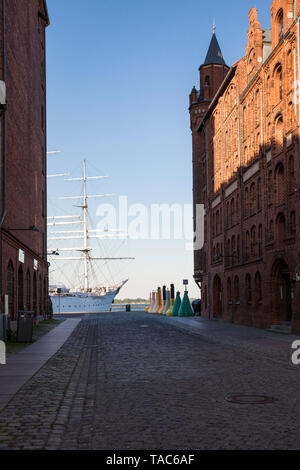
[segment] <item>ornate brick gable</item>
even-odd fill
[[[275,0],[271,6],[271,30],[261,28],[256,9],[252,8],[249,14],[249,27],[246,54],[221,78],[212,67],[209,83],[219,79],[218,91],[210,90],[209,99],[205,99],[206,95],[193,89],[190,99],[190,110],[193,146],[193,182],[194,214],[197,204],[205,204],[204,226],[205,238],[203,249],[194,251],[194,278],[201,285],[202,305],[202,315],[208,317],[221,317],[225,320],[265,328],[283,321],[291,323],[294,332],[300,333],[300,269],[299,258],[300,234],[300,182],[299,105],[295,84],[299,79],[299,68],[300,54],[296,10],[296,4],[289,0]],[[202,90],[205,67],[200,66]]]

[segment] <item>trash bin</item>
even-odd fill
[[[28,343],[32,342],[33,333],[34,313],[33,311],[19,311],[18,313],[17,328],[17,342],[28,342]]]
[[[126,306],[126,312],[130,312],[131,310],[131,305],[129,304],[127,305]]]
[[[197,299],[192,302],[192,305],[194,312],[195,315],[201,316],[201,299]]]

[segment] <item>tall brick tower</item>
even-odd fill
[[[214,26],[212,37],[204,63],[199,67],[200,77],[200,90],[198,91],[194,86],[190,95],[190,123],[192,134],[193,156],[193,192],[194,210],[197,204],[203,204],[205,199],[205,194],[207,190],[207,176],[206,165],[203,165],[203,155],[207,149],[201,147],[198,129],[201,122],[208,109],[211,102],[224,79],[228,73],[229,69],[225,62],[216,35]],[[203,263],[205,263],[201,250],[194,250],[195,281],[200,283],[203,270]],[[194,232],[195,230],[195,213],[194,211]]]

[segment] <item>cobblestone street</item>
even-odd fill
[[[97,449],[118,450],[132,449],[155,450],[242,449],[300,449],[300,367],[293,366],[289,361],[264,355],[259,351],[247,350],[236,343],[232,346],[174,326],[159,316],[133,312],[129,313],[122,312],[104,314],[83,319],[60,350],[23,387],[0,413],[0,449]],[[265,395],[276,399],[273,403],[262,405],[240,405],[227,402],[226,397],[235,394]],[[286,341],[282,343],[284,358],[290,353],[290,344]]]

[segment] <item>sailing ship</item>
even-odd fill
[[[107,262],[118,260],[132,260],[135,258],[127,257],[117,257],[91,256],[93,249],[89,244],[91,239],[105,239],[109,238],[109,232],[116,232],[111,236],[114,238],[124,237],[124,234],[118,234],[116,230],[104,230],[90,229],[88,222],[88,202],[89,198],[101,198],[109,196],[113,196],[113,194],[90,195],[87,192],[87,183],[92,180],[95,181],[108,177],[102,176],[87,176],[86,163],[86,160],[83,161],[83,176],[78,178],[68,178],[64,181],[78,181],[83,182],[83,195],[79,196],[69,196],[58,199],[79,200],[82,202],[74,207],[81,208],[82,214],[79,216],[54,216],[48,217],[48,226],[54,227],[59,226],[79,224],[82,228],[78,231],[60,231],[52,232],[56,237],[48,237],[48,242],[56,240],[82,240],[82,247],[56,248],[58,249],[48,248],[48,255],[51,261],[78,261],[83,264],[82,283],[79,287],[74,290],[61,283],[57,283],[49,286],[49,294],[52,302],[53,314],[66,313],[72,314],[83,313],[97,313],[106,311],[110,311],[115,298],[128,280],[127,278],[117,285],[111,285],[107,287],[96,285],[91,286],[90,277],[90,267],[91,263],[104,261]],[[64,252],[77,252],[80,256],[60,256]],[[66,176],[64,175],[48,175],[51,176]],[[101,234],[98,232],[106,232]],[[76,271],[79,273],[80,269]]]

